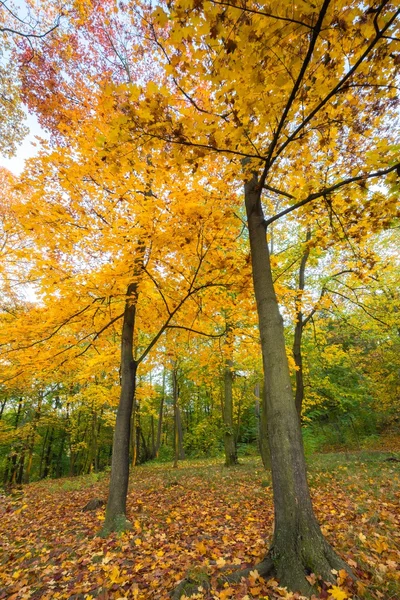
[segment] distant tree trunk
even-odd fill
[[[91,431],[90,447],[89,458],[89,465],[88,470],[90,473],[93,468],[96,473],[97,471],[96,464],[97,450],[97,412],[93,406],[92,408]]]
[[[100,415],[98,419],[96,414],[96,417],[97,421],[96,442],[95,453],[93,461],[94,461],[94,469],[96,473],[99,472],[99,460],[101,444],[100,441],[100,435],[102,423],[101,419],[103,414],[103,408],[100,412]]]
[[[333,581],[332,569],[350,568],[338,557],[323,536],[313,512],[306,476],[306,470],[300,424],[293,396],[285,344],[283,323],[274,289],[261,200],[261,187],[255,173],[245,186],[245,201],[249,232],[254,285],[259,322],[264,371],[269,441],[274,499],[275,522],[272,544],[264,561],[256,567],[260,574],[275,573],[281,585],[308,595],[315,591],[305,577],[311,572],[320,575],[326,580]]]
[[[174,459],[173,468],[178,468],[179,450],[179,442],[178,419],[178,394],[179,392],[178,388],[177,375],[177,370],[175,366],[172,371],[173,389],[173,403],[174,425],[173,431],[174,441]]]
[[[302,308],[303,294],[305,286],[305,271],[306,265],[309,255],[309,247],[308,243],[311,238],[311,231],[308,227],[305,241],[306,245],[300,262],[298,290],[296,297],[296,320],[293,347],[293,356],[297,369],[296,374],[295,405],[300,420],[301,417],[302,407],[304,396],[304,378],[303,369],[302,348],[301,350],[304,325],[304,321]]]
[[[36,432],[39,422],[41,416],[41,412],[44,395],[42,390],[39,390],[38,395],[38,402],[37,406],[33,420],[32,426],[32,430],[27,442],[27,450],[28,454],[27,459],[27,464],[24,477],[24,483],[28,483],[30,478],[31,471],[33,458],[34,446],[35,446]]]
[[[135,467],[137,463],[138,457],[137,433],[136,418],[137,418],[136,403],[134,402],[131,419],[131,434],[130,438],[131,452],[131,467]]]
[[[184,460],[185,458],[185,454],[183,444],[183,430],[181,413],[180,408],[178,403],[177,406],[177,420],[178,442],[178,455],[180,460]]]
[[[261,412],[260,405],[260,386],[259,382],[257,382],[254,387],[255,405],[254,409],[254,413],[256,418],[256,439],[258,447],[260,446],[260,416]]]
[[[48,426],[46,429],[45,436],[43,442],[41,455],[39,467],[39,480],[43,478],[42,472],[43,474],[43,464],[44,456],[46,449],[47,441],[50,428]]]
[[[47,450],[45,458],[45,463],[43,475],[43,478],[46,478],[48,476],[50,469],[51,456],[54,437],[54,428],[51,428],[50,436],[48,441]]]
[[[6,397],[2,402],[0,408],[0,421],[2,418],[3,412],[8,399]]]
[[[62,460],[64,452],[64,448],[66,436],[66,431],[67,430],[63,429],[61,436],[60,444],[57,456],[56,462],[55,473],[56,477],[60,477],[63,475]]]
[[[156,451],[155,454],[158,458],[161,442],[162,429],[163,417],[163,410],[165,398],[165,383],[166,371],[164,366],[163,370],[162,389],[162,393],[160,401],[159,413],[157,431]]]
[[[126,518],[126,503],[129,475],[129,456],[131,419],[136,382],[137,365],[133,355],[133,339],[135,323],[138,288],[138,283],[132,283],[128,286],[123,320],[121,348],[121,384],[120,399],[117,414],[114,435],[109,494],[103,531],[105,535],[112,531],[123,530],[131,526]]]
[[[140,416],[138,412],[135,417],[136,418],[135,435],[135,452],[136,458],[135,465],[139,463],[140,461],[140,445],[141,437]]]
[[[17,459],[18,455],[16,445],[14,442],[7,458],[6,464],[3,476],[3,482],[5,487],[7,484],[11,484],[15,481],[16,475],[16,468]],[[23,400],[21,396],[18,401],[18,406],[14,426],[14,430],[17,430],[21,416]]]
[[[142,429],[139,425],[138,428],[138,437],[142,440],[143,450],[141,454],[140,455],[140,462],[142,463],[147,461],[150,457],[150,451],[145,439],[145,437]]]
[[[155,426],[154,417],[155,416],[151,415],[151,449],[150,458],[153,459],[154,459],[156,455],[155,436]]]
[[[233,396],[232,392],[233,382],[233,363],[231,359],[225,359],[224,378],[224,387],[223,410],[224,432],[225,464],[227,467],[235,465],[238,463],[237,456],[234,432],[233,419]]]

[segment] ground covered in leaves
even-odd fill
[[[0,495],[0,600],[35,599],[105,600],[110,599],[165,600],[188,571],[200,585],[205,574],[211,575],[212,589],[198,592],[197,598],[250,600],[254,598],[298,598],[280,587],[275,580],[263,581],[254,570],[249,577],[234,585],[217,583],[217,576],[228,571],[228,566],[252,566],[264,556],[272,533],[273,509],[270,477],[257,458],[246,458],[238,468],[226,469],[220,460],[182,462],[175,471],[169,464],[135,467],[131,480],[128,502],[128,515],[133,525],[132,531],[105,539],[96,536],[104,518],[104,506],[93,512],[81,512],[91,498],[106,499],[108,476],[103,474],[77,478],[44,481],[26,486],[10,495]],[[400,600],[400,462],[386,459],[390,456],[399,458],[399,453],[369,453],[320,455],[310,460],[309,475],[315,509],[325,535],[351,566],[359,579],[356,590],[347,587],[342,573],[337,574],[337,586],[322,585],[318,598],[341,600],[363,596],[380,600]]]

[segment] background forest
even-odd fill
[[[291,367],[293,388],[303,386],[302,425],[306,453],[391,447],[399,432],[399,406],[398,255],[392,251],[396,246],[397,229],[388,229],[368,240],[368,257],[353,254],[354,248],[343,235],[340,249],[322,251],[309,241],[296,241],[293,222],[274,230],[274,275],[285,317],[286,344]],[[244,290],[224,297],[219,293],[209,306],[194,302],[194,310],[201,312],[202,326],[209,334],[201,336],[185,329],[170,330],[142,365],[135,398],[135,409],[132,421],[131,459],[133,465],[153,459],[173,461],[177,428],[178,458],[224,457],[224,407],[227,390],[232,397],[234,445],[239,456],[257,454],[260,449],[262,374],[255,310],[249,298],[249,275]],[[1,387],[1,469],[3,485],[101,471],[110,466],[116,405],[118,401],[120,332],[115,328],[89,348],[84,344],[72,370],[69,362],[41,377],[26,367],[16,383],[12,371],[21,369],[21,362],[8,365],[9,381]],[[246,235],[239,222],[235,262],[244,264],[242,273],[246,276]],[[145,323],[151,321],[158,301],[156,289],[150,289],[140,316]],[[18,307],[24,314],[25,323],[33,322],[40,308],[34,301],[26,301]],[[293,342],[300,318],[303,325],[301,343],[302,365]],[[146,347],[146,332],[139,326],[137,347]],[[305,283],[299,303],[299,270]],[[222,311],[215,303],[222,300],[230,307]],[[45,342],[46,352],[51,353],[51,338]],[[68,322],[64,334],[68,340],[74,332],[68,332]],[[4,314],[5,320],[11,320],[9,309]],[[4,327],[3,336],[11,335]],[[25,352],[32,353],[31,343]]]

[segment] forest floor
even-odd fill
[[[229,469],[222,467],[222,459],[183,461],[175,471],[170,464],[151,464],[135,468],[131,478],[127,513],[133,525],[132,531],[105,539],[96,536],[104,519],[104,507],[92,512],[81,512],[90,499],[107,497],[108,474],[93,474],[82,477],[48,480],[28,485],[10,495],[0,495],[0,600],[39,599],[101,600],[114,599],[152,600],[167,599],[171,591],[190,569],[194,578],[208,572],[213,583],[212,591],[197,594],[197,598],[250,600],[254,598],[289,599],[299,597],[288,593],[274,580],[263,581],[255,571],[238,585],[218,585],[215,578],[228,565],[249,566],[258,562],[265,553],[272,533],[273,509],[270,474],[263,469],[258,457],[241,459],[242,465]],[[386,460],[390,456],[400,458],[399,453],[363,452],[317,455],[309,459],[309,477],[315,509],[324,534],[351,566],[359,580],[357,591],[349,591],[341,571],[335,587],[323,585],[317,598],[341,600],[363,596],[380,600],[400,600],[400,462]]]

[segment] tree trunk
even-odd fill
[[[174,425],[173,431],[174,441],[174,459],[173,468],[178,468],[179,450],[179,443],[178,436],[179,438],[178,423],[178,393],[177,370],[174,366],[172,373],[173,381],[173,403]]]
[[[235,440],[233,422],[233,397],[232,393],[233,379],[233,362],[229,359],[225,359],[224,380],[224,389],[223,410],[224,432],[225,464],[228,467],[238,464]]]
[[[155,458],[156,454],[155,435],[155,426],[154,417],[155,416],[151,415],[151,436],[150,443],[151,447],[150,458],[153,459]]]
[[[0,421],[2,418],[3,412],[8,399],[6,397],[2,402],[0,408]]]
[[[34,447],[35,446],[36,432],[39,422],[41,416],[42,402],[43,404],[44,394],[41,389],[38,393],[38,402],[33,421],[32,426],[32,431],[27,443],[28,457],[27,464],[24,477],[24,483],[29,483],[33,459]]]
[[[165,396],[165,367],[163,368],[162,391],[162,395],[160,401],[159,413],[157,431],[157,439],[156,443],[155,456],[158,457],[161,443],[162,427],[163,415],[163,411]]]
[[[15,479],[15,475],[17,456],[17,444],[13,443],[7,458],[3,479],[4,487],[8,484],[12,484]],[[19,422],[22,410],[22,397],[20,397],[18,401],[18,405],[14,427],[14,431],[18,429]]]
[[[113,531],[121,531],[131,527],[126,518],[126,503],[129,475],[129,456],[131,419],[136,381],[137,365],[133,356],[133,339],[136,313],[137,293],[137,283],[131,283],[128,288],[123,320],[121,348],[121,384],[120,399],[118,407],[114,434],[109,494],[103,531],[104,536]]]
[[[51,458],[52,448],[54,437],[54,428],[51,428],[50,436],[49,438],[46,455],[45,458],[45,465],[44,469],[43,478],[45,478],[49,475],[50,469]]]
[[[303,365],[301,346],[304,327],[304,321],[302,307],[302,298],[305,286],[305,271],[306,265],[309,255],[309,248],[308,243],[311,238],[311,232],[308,227],[305,242],[306,243],[303,255],[301,260],[299,272],[299,280],[298,291],[296,297],[296,321],[293,346],[293,356],[297,368],[296,375],[295,404],[299,419],[301,419],[302,406],[304,397],[304,388]]]
[[[265,385],[262,386],[262,394],[260,394],[260,385],[261,384],[257,383],[255,392],[259,400],[261,395],[260,417],[259,420],[259,445],[260,453],[262,460],[264,468],[269,470],[271,467],[270,453],[269,449],[268,436],[267,413],[265,387]]]
[[[265,571],[275,573],[281,585],[308,595],[314,591],[305,576],[312,572],[327,580],[333,581],[332,568],[349,570],[347,566],[336,554],[324,538],[314,515],[306,477],[306,470],[300,424],[294,401],[285,346],[283,319],[280,314],[273,284],[266,233],[257,177],[253,175],[252,179],[245,184],[245,200],[249,231],[254,285],[258,313],[264,371],[268,429],[274,501],[275,524],[272,544],[263,565]]]
[[[179,460],[185,460],[185,455],[183,443],[183,430],[181,413],[180,408],[178,403],[177,405],[177,417],[178,449],[178,454]]]
[[[56,477],[61,477],[63,474],[63,467],[62,460],[64,451],[64,447],[66,436],[66,431],[64,427],[61,436],[60,444],[59,448],[56,461],[55,474]]]

